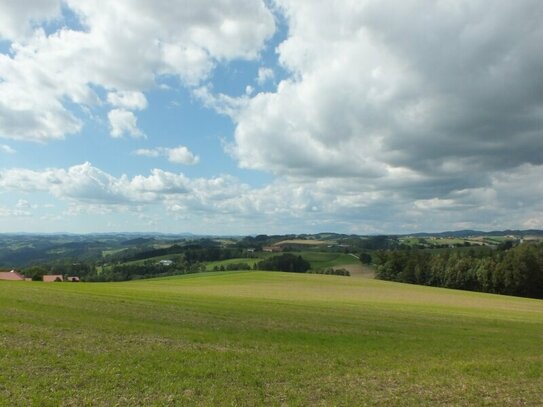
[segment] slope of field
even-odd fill
[[[539,405],[543,380],[543,301],[408,285],[365,279],[272,272],[239,272],[233,273],[210,273],[136,282],[95,284],[0,282],[0,404],[7,405],[292,405]]]
[[[321,269],[331,267],[341,267],[347,265],[360,264],[360,260],[356,257],[350,254],[330,252],[302,251],[300,252],[295,252],[292,254],[300,255],[310,263],[312,269]]]

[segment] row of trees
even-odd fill
[[[294,255],[289,253],[286,253],[278,256],[274,256],[264,260],[257,263],[257,269],[262,270],[293,272],[303,273],[310,269],[310,263],[306,260],[299,256]]]
[[[172,257],[174,263],[170,265],[162,264],[156,260],[151,260],[138,263],[129,263],[114,265],[103,266],[103,265],[98,266],[93,263],[58,264],[34,266],[21,270],[24,275],[36,281],[41,281],[43,275],[60,274],[66,276],[78,276],[82,281],[93,282],[99,282],[122,281],[163,276],[195,273],[205,271],[205,264],[198,262],[188,262],[182,257]]]
[[[226,265],[214,266],[213,270],[216,271],[230,271],[247,270],[251,270],[252,268],[249,264],[245,263],[231,263]]]
[[[125,264],[112,266],[108,268],[104,268],[101,272],[86,276],[83,280],[94,282],[123,281],[158,277],[196,273],[205,271],[205,265],[201,263],[191,263],[185,262],[183,263],[177,263],[171,266],[168,266],[155,263],[133,264]]]
[[[465,252],[457,251],[438,253],[439,254],[416,250],[396,251],[383,251],[374,253],[373,260],[376,265],[376,276],[381,279],[418,284],[486,292],[536,298],[543,298],[543,244],[523,244],[506,251],[469,251]]]
[[[323,269],[319,269],[311,271],[308,273],[315,274],[335,275],[340,276],[350,276],[350,272],[347,270],[343,268],[336,269],[332,268],[327,268]]]
[[[119,262],[123,263],[133,261],[143,260],[151,258],[178,255],[183,255],[187,261],[192,263],[196,262],[211,261],[218,261],[241,257],[244,255],[244,250],[240,248],[234,247],[224,248],[219,246],[213,242],[208,244],[204,240],[196,244],[182,246],[177,244],[166,248],[148,249],[137,252],[129,251],[108,256],[107,260],[110,262]]]

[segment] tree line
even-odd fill
[[[298,256],[288,253],[280,255],[271,257],[261,261],[257,263],[257,269],[260,270],[278,271],[303,273],[310,269],[310,263],[299,255]]]
[[[119,264],[104,267],[91,264],[80,263],[72,265],[48,265],[34,266],[21,270],[25,276],[35,281],[41,281],[44,275],[60,274],[66,276],[75,276],[86,282],[114,282],[166,276],[187,274],[205,271],[205,264],[198,262],[190,263],[186,261],[177,259],[172,265],[165,265],[153,260],[140,263]]]
[[[241,257],[245,256],[245,250],[237,247],[227,248],[220,247],[213,242],[210,245],[200,242],[197,244],[192,244],[183,246],[176,244],[166,248],[147,249],[138,251],[134,249],[111,255],[106,258],[111,262],[119,262],[123,263],[148,259],[151,258],[178,255],[183,255],[189,263],[209,261],[218,261]]]
[[[418,250],[376,251],[372,256],[376,269],[376,278],[386,280],[433,286],[535,298],[543,298],[543,244],[525,243],[506,250],[484,251],[448,251],[440,253],[434,253]]]

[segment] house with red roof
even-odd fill
[[[0,273],[0,280],[19,281],[24,281],[25,277],[21,274],[14,270],[9,271],[1,272]]]

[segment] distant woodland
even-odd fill
[[[398,250],[380,251],[373,253],[372,257],[376,268],[376,278],[386,280],[434,286],[536,298],[543,298],[543,244],[525,243],[515,247],[503,246],[496,250],[447,251],[440,253],[418,250]]]

